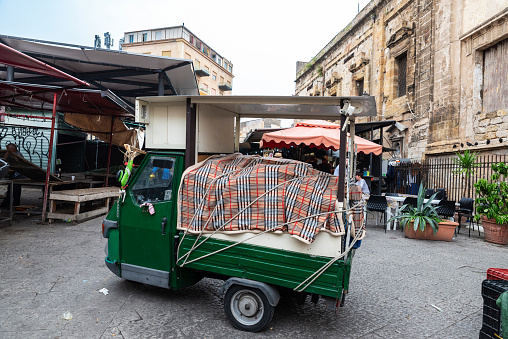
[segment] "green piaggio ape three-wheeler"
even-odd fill
[[[194,284],[204,277],[223,280],[224,307],[227,318],[238,329],[254,332],[262,330],[270,323],[282,292],[291,292],[299,301],[311,294],[313,301],[323,297],[328,305],[337,308],[343,304],[348,288],[352,261],[358,242],[364,235],[362,204],[351,197],[349,179],[318,173],[306,164],[296,161],[243,156],[238,154],[208,159],[195,165],[189,161],[189,153],[198,149],[198,141],[183,151],[149,151],[137,169],[124,183],[119,197],[103,222],[103,235],[107,240],[106,266],[121,278],[150,285],[177,290]],[[219,109],[224,109],[224,116],[239,106],[225,98],[199,98],[195,101],[204,105],[206,100],[215,101],[207,107],[192,104],[192,98],[187,98],[187,112],[204,115],[208,109],[215,115]],[[339,98],[343,123],[354,122],[354,113],[360,111],[344,99]],[[278,98],[272,100],[274,106],[241,106],[247,109],[277,111],[284,102],[292,103],[295,98]],[[140,98],[151,106],[146,112],[160,112],[161,99]],[[301,105],[289,105],[297,112],[315,110],[304,106],[316,99],[301,99]],[[195,137],[195,122],[186,132]],[[341,159],[346,159],[345,143],[341,147]],[[350,149],[355,149],[353,138],[347,138]],[[354,152],[349,152],[350,163],[355,163]],[[241,162],[247,164],[245,168],[235,167]],[[218,170],[224,171],[214,177],[210,175]],[[171,105],[181,99],[171,97]],[[330,109],[321,114],[332,114],[334,110]],[[223,174],[234,167],[227,178]]]

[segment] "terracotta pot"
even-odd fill
[[[406,236],[412,239],[439,240],[437,241],[452,241],[455,229],[459,224],[455,222],[449,221],[444,221],[439,223],[438,230],[434,235],[432,228],[427,224],[424,231],[419,230],[414,231],[412,222],[407,224],[404,231]]]
[[[484,239],[489,242],[504,245],[508,244],[508,224],[500,224],[502,225],[496,223],[495,219],[488,219],[483,215],[482,221],[484,232]]]

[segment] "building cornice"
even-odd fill
[[[480,33],[481,35],[481,31],[487,29],[487,27],[496,23],[501,24],[502,22],[503,21],[508,19],[508,7],[504,9],[504,10],[492,17],[482,23],[459,37],[459,40],[463,41],[464,40],[471,37],[476,34]]]
[[[353,29],[369,17],[385,0],[373,0],[368,4],[367,4],[357,16],[341,31],[313,58],[298,72],[296,77],[296,81],[309,71],[310,71],[313,65],[317,62],[336,45],[343,40],[352,33]]]
[[[154,40],[144,42],[126,43],[123,44],[124,47],[128,47],[147,46],[157,44],[163,44],[170,43],[181,42],[185,44],[190,47],[204,57],[209,61],[216,65],[218,67],[232,78],[234,78],[234,75],[225,69],[225,68],[209,57],[201,52],[202,51],[198,49],[183,38],[176,38],[172,39]]]

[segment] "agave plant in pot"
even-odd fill
[[[491,182],[485,179],[478,180],[474,185],[477,195],[476,202],[476,211],[475,220],[478,221],[481,217],[484,230],[485,240],[491,242],[504,245],[508,243],[508,185],[507,181],[508,175],[508,165],[504,163],[492,164],[493,173],[491,176]]]
[[[451,241],[458,223],[447,221],[443,221],[439,216],[432,202],[437,194],[437,192],[435,193],[425,202],[425,188],[421,184],[418,193],[417,203],[416,206],[404,205],[399,209],[400,213],[389,220],[389,222],[393,220],[399,220],[400,224],[404,227],[405,235],[410,238],[417,239],[436,240]]]

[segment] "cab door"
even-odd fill
[[[140,282],[161,287],[169,288],[171,265],[172,241],[175,231],[173,226],[176,222],[176,203],[179,183],[183,167],[183,156],[179,154],[148,153],[143,161],[127,185],[124,199],[119,209],[120,249],[121,262],[120,269],[121,276],[126,279]]]

